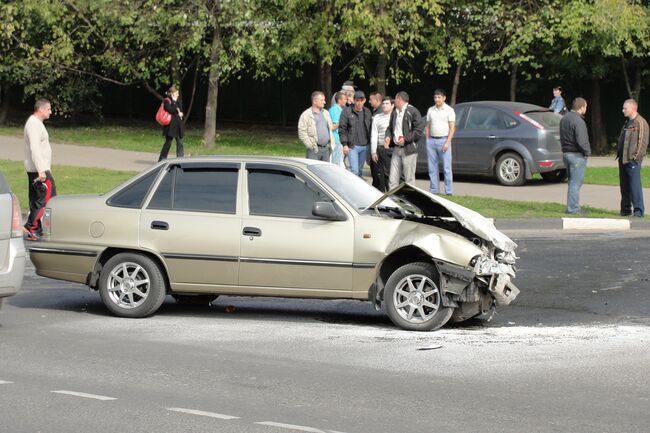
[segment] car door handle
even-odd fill
[[[493,140],[497,138],[497,136],[495,135],[489,135],[487,138],[491,140]]]
[[[254,227],[244,227],[243,231],[243,235],[248,236],[256,236],[258,237],[262,235],[262,231],[258,228]]]
[[[168,230],[169,228],[169,226],[167,222],[161,221],[152,221],[151,224],[151,229],[158,230]]]

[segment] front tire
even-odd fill
[[[387,281],[384,300],[386,312],[393,323],[403,329],[418,331],[431,331],[441,327],[451,318],[454,308],[442,306],[442,293],[438,285],[439,280],[437,270],[432,264],[420,262],[403,265],[394,272]]]
[[[525,184],[525,168],[523,160],[520,155],[513,153],[505,153],[498,158],[495,169],[495,174],[497,179],[502,185],[509,186],[519,186]]]
[[[154,313],[163,303],[166,293],[166,284],[161,270],[158,264],[148,257],[137,253],[122,253],[113,257],[104,265],[99,282],[99,292],[104,305],[113,313],[118,316],[132,318],[139,318],[146,317]]]

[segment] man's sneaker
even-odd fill
[[[27,229],[28,228],[23,227],[23,232],[24,240],[31,241],[37,241],[40,239],[39,238],[36,233]]]

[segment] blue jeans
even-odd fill
[[[644,214],[644,202],[642,185],[641,180],[641,170],[642,162],[632,161],[626,164],[622,164],[619,158],[619,174],[621,197],[621,214],[638,216],[642,217]]]
[[[427,148],[428,170],[430,181],[430,192],[438,194],[439,188],[439,160],[442,159],[443,163],[445,194],[453,194],[452,156],[451,144],[445,153],[442,148],[448,137],[436,138],[429,137],[427,140]]]
[[[568,176],[567,207],[567,213],[578,213],[581,211],[579,201],[580,189],[582,185],[586,169],[587,159],[582,153],[574,152],[563,153],[563,158],[564,164],[567,170]]]
[[[366,159],[369,145],[356,145],[352,148],[349,149],[348,159],[349,161],[350,169],[356,176],[362,177],[362,173],[363,169]]]

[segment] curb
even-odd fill
[[[500,219],[494,220],[495,227],[500,230],[570,230],[609,231],[650,230],[650,220],[640,219],[630,220],[630,219],[596,218],[532,218],[530,219]]]

